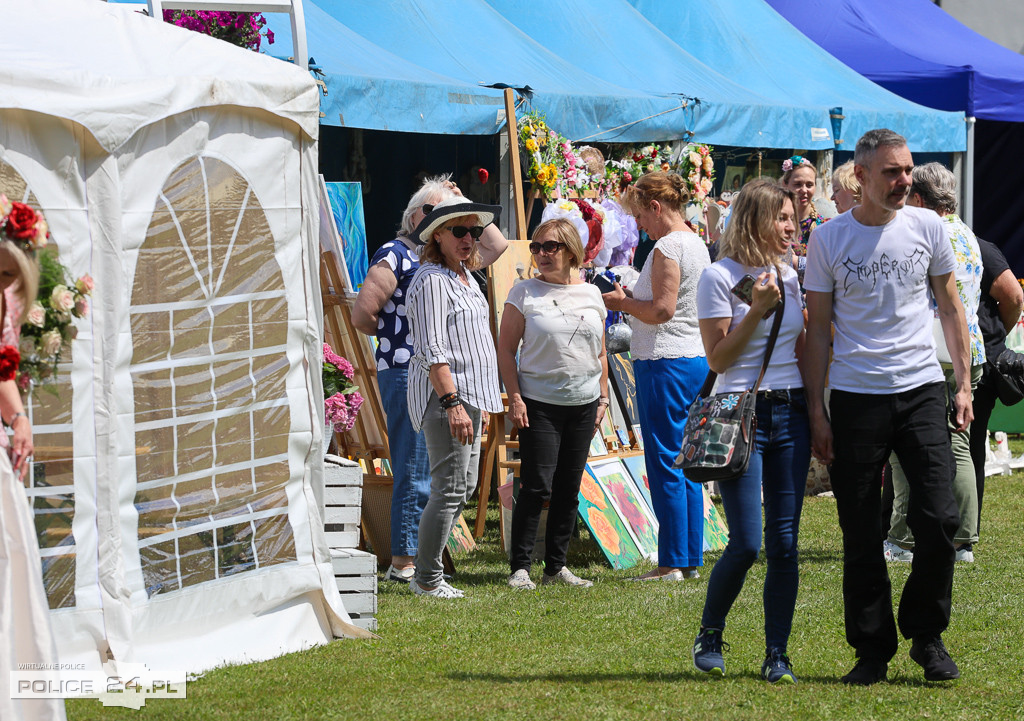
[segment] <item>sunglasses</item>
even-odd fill
[[[531,254],[536,255],[542,251],[547,254],[552,254],[559,250],[559,248],[565,245],[565,244],[559,241],[550,240],[542,243],[538,242],[531,242],[529,245],[529,250]]]
[[[474,226],[470,227],[462,226],[447,226],[446,229],[450,231],[455,238],[462,239],[467,233],[474,239],[478,239],[484,230],[484,226]]]

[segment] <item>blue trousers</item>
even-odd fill
[[[418,531],[420,518],[429,498],[431,481],[429,460],[423,432],[415,432],[410,421],[406,396],[408,369],[404,367],[378,370],[378,381],[384,410],[386,414],[388,438],[390,448],[392,471],[394,479],[390,512],[391,524],[390,543],[392,556],[416,556],[418,548]]]
[[[679,452],[688,411],[708,372],[707,360],[703,357],[633,361],[637,401],[653,508],[659,524],[658,561],[662,567],[682,568],[703,566],[703,492],[701,484],[687,479],[680,470],[671,467]]]
[[[762,540],[762,487],[763,493],[765,551],[767,571],[763,593],[766,651],[774,648],[785,652],[791,630],[799,580],[797,547],[800,516],[810,458],[810,436],[806,403],[802,391],[796,390],[790,402],[759,397],[756,406],[757,426],[756,441],[746,472],[736,480],[719,482],[719,487],[729,528],[729,543],[711,573],[701,622],[703,627],[724,629],[727,615],[739,594],[748,571],[758,556]]]

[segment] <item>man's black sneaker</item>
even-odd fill
[[[886,680],[887,670],[887,663],[878,660],[867,658],[860,658],[852,670],[840,679],[844,684],[867,686]]]
[[[925,679],[929,681],[940,681],[953,680],[960,677],[959,669],[948,653],[940,637],[915,637],[910,650],[910,657],[924,669]]]

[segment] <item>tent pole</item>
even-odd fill
[[[963,186],[963,219],[969,227],[973,227],[974,195],[975,136],[976,117],[969,116],[965,119],[967,124],[967,147]]]
[[[504,95],[508,144],[509,180],[511,187],[511,195],[516,220],[514,238],[523,239],[527,238],[522,182],[522,170],[519,157],[519,141],[513,88],[505,88]]]

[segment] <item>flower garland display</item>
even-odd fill
[[[224,40],[240,47],[256,51],[260,50],[262,38],[266,37],[268,44],[274,44],[274,33],[268,29],[264,30],[267,22],[262,13],[253,12],[206,11],[196,10],[163,10],[163,20],[171,24]]]
[[[325,400],[325,423],[330,424],[336,432],[346,432],[353,428],[359,411],[364,401],[363,397],[358,391],[358,387],[352,383],[354,369],[349,361],[335,353],[328,343],[323,343],[323,354],[322,375]]]
[[[658,170],[667,171],[671,169],[671,149],[668,145],[660,146],[652,144],[633,149],[626,148],[618,157],[607,162],[606,178],[611,181],[609,185],[614,188],[616,197],[627,187],[646,173]]]
[[[39,286],[37,298],[29,309],[21,329],[20,352],[21,356],[17,379],[19,388],[26,393],[38,387],[56,394],[57,390],[52,387],[63,352],[77,335],[77,329],[73,324],[73,318],[84,318],[89,312],[89,298],[94,288],[94,280],[87,274],[72,282],[67,270],[47,248],[37,254],[40,271]]]
[[[680,157],[679,170],[680,175],[686,179],[691,197],[703,207],[704,201],[712,190],[715,173],[714,164],[711,154],[712,148],[704,144],[689,144],[684,148]]]
[[[523,152],[523,164],[532,188],[539,190],[548,202],[555,196],[562,197],[590,189],[595,179],[580,151],[574,147],[571,141],[550,128],[540,113],[532,111],[525,114],[519,122],[520,145]]]

